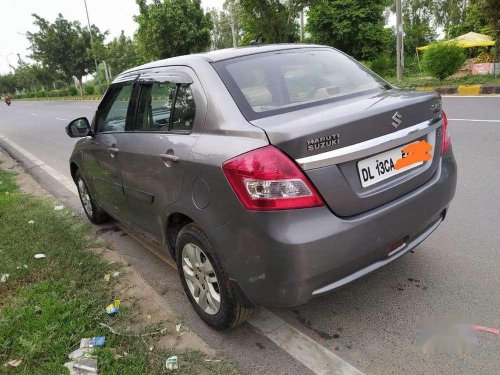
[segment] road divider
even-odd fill
[[[446,86],[420,86],[415,88],[415,90],[420,91],[436,91],[444,95],[455,95],[472,96],[483,95],[500,94],[500,85],[485,84],[481,85],[468,85]]]

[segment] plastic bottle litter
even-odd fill
[[[109,315],[113,315],[117,314],[120,310],[119,309],[121,302],[121,300],[117,299],[113,301],[114,302],[106,307],[106,313]]]
[[[175,370],[179,368],[178,364],[178,360],[177,356],[171,356],[173,357],[169,357],[166,361],[166,363],[165,365],[167,370]]]
[[[37,259],[47,258],[46,257],[46,255],[44,254],[35,254],[34,258]]]
[[[60,211],[64,209],[64,206],[62,205],[58,205],[60,206],[56,206],[54,207],[54,211]]]
[[[178,324],[174,327],[176,327],[176,331],[179,332],[181,328],[182,324]]]
[[[29,222],[28,220],[28,224],[33,224],[36,222],[34,220],[30,220]]]
[[[6,283],[10,275],[8,274],[2,274],[2,276],[0,278],[0,282],[2,283]]]

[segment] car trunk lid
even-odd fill
[[[441,99],[437,93],[408,92],[392,89],[358,96],[347,99],[253,120],[252,124],[261,128],[266,132],[271,143],[293,158],[304,170],[333,212],[340,216],[352,216],[380,206],[407,193],[428,181],[434,173],[439,163],[440,147],[440,129]],[[384,152],[420,140],[425,140],[432,145],[432,160],[369,186],[363,187],[357,165],[361,161]]]

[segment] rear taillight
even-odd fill
[[[272,146],[268,146],[240,155],[223,163],[222,168],[231,186],[246,209],[251,210],[276,210],[293,209],[323,206],[324,202],[317,191],[298,166],[282,152]]]
[[[442,138],[441,155],[443,155],[447,150],[451,144],[451,138],[449,134],[448,127],[448,120],[446,115],[444,111],[442,111],[442,119],[443,123],[442,132]]]

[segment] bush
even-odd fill
[[[62,97],[67,95],[67,90],[63,89],[57,90],[59,89],[54,89],[56,90],[46,91],[46,96],[49,97]]]
[[[85,84],[84,87],[84,93],[87,95],[94,95],[96,90],[95,91],[95,86],[92,84]]]
[[[102,83],[97,86],[97,93],[101,95],[105,95],[104,94],[109,86],[109,84],[107,83]]]
[[[395,59],[390,57],[386,55],[382,55],[369,62],[366,66],[382,77],[391,76],[395,75],[396,69],[396,63]]]
[[[71,96],[75,96],[78,95],[78,91],[76,87],[74,86],[70,86],[68,90],[68,94]]]
[[[463,49],[451,43],[436,43],[429,46],[429,47],[424,53],[422,61],[423,66],[426,71],[433,76],[441,80],[453,74],[462,66],[466,59],[466,56]]]
[[[46,97],[47,95],[45,91],[43,90],[39,91],[35,92],[35,93],[34,97],[39,98]]]

